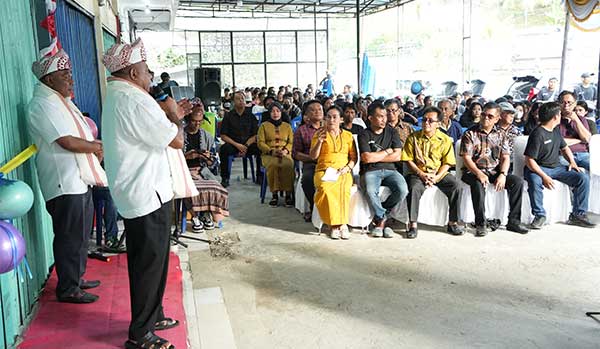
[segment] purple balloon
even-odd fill
[[[0,274],[13,270],[22,260],[26,252],[26,245],[23,237],[16,227],[9,223],[4,221],[0,221]]]

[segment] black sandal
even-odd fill
[[[163,320],[157,321],[155,324],[155,328],[153,328],[157,331],[170,329],[175,327],[179,325],[179,321],[171,318],[164,318]]]
[[[278,205],[278,196],[274,195],[273,196],[270,202],[269,201],[269,206],[273,207],[277,207]]]
[[[145,336],[136,341],[129,339],[125,342],[125,348],[128,349],[175,349],[175,347],[167,340],[163,338],[156,336],[153,332],[148,332]],[[169,346],[165,345],[169,344]]]

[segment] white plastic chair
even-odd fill
[[[543,189],[543,205],[546,212],[546,223],[550,224],[558,222],[567,222],[571,208],[571,196],[570,189],[566,184],[554,180],[555,186],[554,190]],[[528,136],[517,136],[514,141],[514,147],[513,174],[523,178],[523,172],[525,164],[524,152],[527,144]],[[527,192],[528,184],[525,180],[521,220],[525,223],[529,223],[533,220],[533,216],[531,212],[531,207],[528,193]]]
[[[308,200],[307,201],[303,191],[301,182],[302,176],[302,169],[303,165],[302,162],[299,162],[299,176],[296,182],[295,189],[295,207],[301,214],[305,214],[306,212],[310,212],[310,208]]]
[[[458,140],[455,146],[456,166],[456,177],[459,183],[460,192],[459,201],[459,219],[466,223],[471,223],[475,221],[475,216],[472,201],[470,186],[462,181],[462,168],[464,164],[463,159],[460,155],[459,156],[461,140]],[[485,210],[487,219],[500,219],[502,224],[506,224],[508,220],[509,204],[507,191],[505,190],[499,192],[495,190],[495,186],[491,183],[486,187],[485,200]]]

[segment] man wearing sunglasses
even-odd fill
[[[407,138],[402,151],[401,160],[407,163],[409,172],[406,178],[408,183],[409,193],[407,199],[410,223],[405,237],[411,239],[417,237],[417,222],[419,211],[419,201],[426,188],[436,185],[447,197],[450,211],[447,232],[456,236],[464,234],[464,228],[458,224],[458,206],[459,192],[457,180],[453,175],[448,173],[449,168],[455,165],[455,160],[453,144],[453,139],[446,135],[438,129],[439,125],[443,118],[442,111],[435,107],[426,107],[423,112],[422,130],[413,133]]]
[[[493,102],[489,102],[484,105],[479,124],[475,125],[465,132],[461,140],[460,153],[464,161],[462,180],[471,187],[471,195],[475,216],[476,231],[475,236],[480,237],[487,235],[488,231],[485,214],[485,192],[488,184],[493,184],[496,191],[508,190],[510,211],[508,216],[509,220],[506,226],[507,230],[524,234],[529,231],[520,221],[523,186],[524,181],[519,177],[508,173],[510,162],[510,150],[508,140],[504,133],[497,128],[496,124],[500,118],[501,106]]]

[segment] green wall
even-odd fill
[[[37,55],[36,34],[30,1],[26,0],[11,1],[2,1],[0,11],[0,165],[8,161],[31,143],[27,134],[25,119],[25,110],[32,93],[35,80],[30,68]],[[33,279],[18,277],[14,271],[0,275],[0,349],[10,348],[28,320],[31,310],[48,275],[49,268],[53,262],[52,249],[52,228],[39,187],[33,159],[31,159],[8,176],[10,178],[23,180],[31,186],[35,194],[35,204],[27,215],[13,222],[24,235],[27,245],[27,257],[33,273]]]

